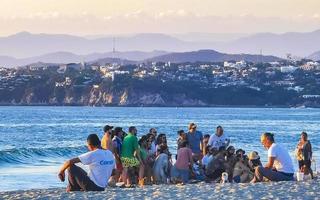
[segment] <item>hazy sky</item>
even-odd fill
[[[64,33],[80,35],[97,34],[109,34],[150,32],[169,33],[201,32],[224,33],[283,32],[294,31],[305,32],[320,29],[320,0],[0,0],[0,35],[7,35],[22,31],[53,33]]]

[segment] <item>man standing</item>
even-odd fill
[[[141,165],[140,167],[143,167],[143,163],[140,156],[140,152],[138,142],[138,140],[136,136],[137,132],[137,130],[134,126],[130,126],[132,127],[129,127],[129,132],[127,136],[124,139],[123,144],[122,142],[121,160],[123,167],[122,175],[124,183],[127,187],[131,186],[131,181],[129,177],[128,176],[128,170],[133,168],[135,167],[139,167],[139,165]]]
[[[189,130],[189,132],[187,134],[187,139],[189,143],[190,148],[192,151],[194,162],[199,161],[201,162],[202,155],[201,155],[203,144],[203,136],[201,132],[196,130],[197,129],[197,125],[194,123],[190,123],[188,128]]]
[[[220,149],[222,147],[228,148],[226,147],[229,145],[230,141],[226,136],[224,133],[223,128],[220,126],[219,125],[216,129],[216,133],[211,135],[209,139],[208,145],[212,147],[213,148]]]
[[[90,151],[70,160],[65,162],[60,171],[58,175],[61,181],[65,182],[65,170],[68,170],[68,179],[69,183],[67,187],[67,192],[72,191],[103,191],[107,185],[115,165],[115,160],[113,155],[111,151],[101,149],[99,137],[95,134],[90,134],[87,138],[87,145],[89,150]],[[89,165],[89,173],[87,174],[84,170],[74,164],[78,163],[80,162],[85,165]]]
[[[113,151],[112,136],[112,132],[113,126],[106,125],[103,130],[104,130],[104,134],[101,140],[101,146],[103,149],[107,149],[111,151],[112,153]]]
[[[275,143],[274,136],[274,134],[270,133],[266,132],[268,133],[263,133],[261,137],[261,142],[263,146],[267,149],[268,149],[268,163],[264,166],[266,167],[259,166],[255,168],[255,174],[253,179],[251,182],[253,183],[258,182],[262,182],[264,177],[265,177],[271,181],[291,181],[293,180],[294,170],[293,164],[290,156],[288,152],[285,148],[280,145]]]
[[[156,144],[154,139],[151,144],[150,151],[152,154],[156,154]],[[149,131],[149,134],[151,134],[155,137],[153,138],[157,138],[157,130],[155,128],[151,128]]]

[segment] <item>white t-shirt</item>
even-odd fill
[[[268,150],[268,157],[273,157],[275,158],[274,163],[274,167],[275,167],[277,171],[287,173],[294,173],[294,169],[293,165],[292,160],[288,152],[285,148],[278,144],[273,143],[269,149]]]
[[[210,148],[214,147],[218,149],[223,146],[226,146],[226,141],[230,141],[229,140],[224,133],[223,135],[219,137],[215,134],[212,134],[209,139],[208,144],[209,145],[212,147]]]
[[[109,179],[111,175],[112,171],[115,167],[115,160],[114,156],[111,151],[108,150],[98,149],[97,150],[91,151],[81,155],[78,157],[83,164],[85,165],[89,165],[89,171],[88,175],[90,179],[91,180],[98,186],[104,188],[106,187]]]

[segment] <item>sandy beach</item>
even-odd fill
[[[132,188],[128,189],[118,188],[108,188],[103,192],[78,192],[66,193],[63,188],[35,190],[20,191],[4,192],[0,192],[0,199],[218,199],[296,199],[320,199],[320,181],[318,180],[299,182],[282,182],[247,184],[232,184],[228,183],[224,184],[210,184],[204,183],[190,184],[182,186],[174,185],[160,185],[146,186],[143,188]]]

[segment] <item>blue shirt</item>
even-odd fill
[[[189,143],[189,145],[192,151],[192,153],[197,153],[195,154],[201,153],[200,144],[203,138],[202,132],[198,131],[194,132],[196,133],[192,133],[188,132],[187,134],[187,138]]]

